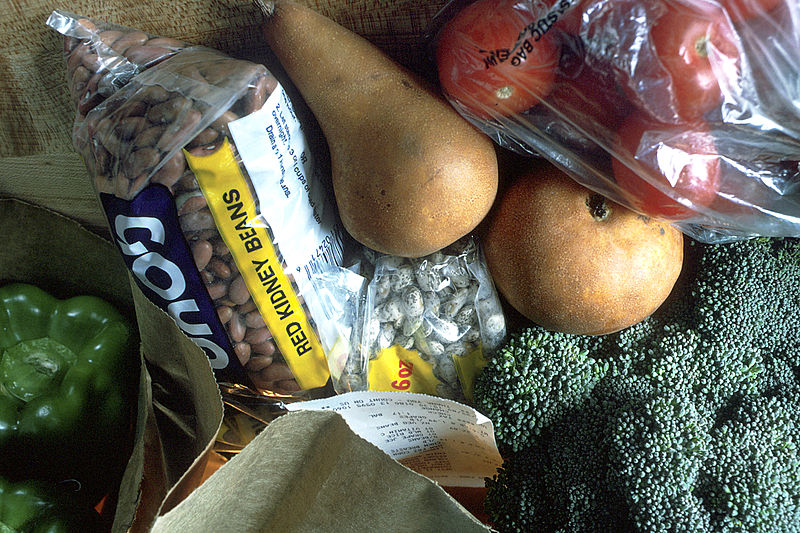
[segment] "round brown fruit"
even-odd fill
[[[489,269],[499,291],[509,304],[528,319],[548,329],[577,334],[597,335],[611,333],[640,322],[654,312],[664,301],[672,290],[683,265],[683,234],[670,224],[640,215],[584,187],[550,164],[536,161],[534,166],[518,177],[500,195],[484,226],[483,245]]]

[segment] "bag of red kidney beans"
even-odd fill
[[[337,217],[326,167],[328,156],[313,143],[316,125],[303,120],[299,106],[265,66],[233,58],[211,49],[60,11],[53,11],[46,24],[63,35],[69,92],[77,109],[72,140],[85,163],[105,213],[112,236],[138,284],[151,301],[171,315],[184,332],[206,351],[218,381],[291,396],[326,390],[330,378],[324,347],[327,320],[314,299],[313,278],[320,265],[340,265],[346,236]]]

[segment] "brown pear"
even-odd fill
[[[318,12],[295,2],[278,0],[274,2],[258,2],[265,14],[263,30],[266,41],[320,124],[331,154],[333,188],[340,216],[346,229],[357,241],[374,250],[398,256],[419,257],[443,248],[472,231],[489,211],[497,192],[498,176],[496,153],[491,140],[456,112],[438,92],[421,78],[399,64],[367,40]]]

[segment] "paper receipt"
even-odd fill
[[[445,486],[462,487],[484,487],[484,477],[492,477],[502,462],[495,440],[491,421],[471,407],[446,399],[415,393],[362,391],[348,393],[324,399],[287,404],[289,411],[310,410],[333,410],[341,415],[355,433],[376,446],[403,465]]]

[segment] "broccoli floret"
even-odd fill
[[[485,511],[492,516],[497,526],[508,532],[523,533],[553,528],[553,524],[548,522],[550,514],[547,510],[550,504],[547,491],[542,479],[545,470],[546,456],[540,448],[530,447],[509,457],[493,479],[487,479],[487,496],[484,502]]]
[[[609,490],[609,443],[607,431],[610,419],[608,412],[615,412],[652,396],[655,390],[650,382],[635,376],[624,376],[617,379],[605,379],[601,381],[581,408],[570,413],[553,426],[547,429],[547,439],[541,439],[538,445],[547,450],[548,464],[540,479],[548,489],[551,501],[548,513],[553,524],[552,529],[541,528],[537,531],[559,531],[565,533],[601,532],[608,531],[609,524],[615,524],[615,531],[632,531],[626,500],[619,492]]]
[[[800,404],[796,395],[792,398],[780,397],[745,397],[731,418],[712,431],[712,446],[706,458],[702,476],[699,481],[698,494],[705,503],[715,531],[756,533],[778,531],[785,532],[800,531],[800,425]]]
[[[635,371],[666,387],[680,391],[697,403],[697,407],[706,411],[711,416],[738,395],[753,392],[758,388],[764,369],[761,353],[756,349],[745,344],[736,345],[728,341],[710,342],[697,330],[668,327],[661,332],[661,336],[653,340],[647,351],[648,356]]]
[[[761,348],[769,352],[781,349],[783,344],[787,344],[796,350],[800,341],[800,329],[796,327],[800,303],[800,239],[755,239],[725,245],[705,246],[701,248],[698,261],[691,320],[704,337],[713,342],[743,343]]]
[[[591,337],[550,332],[533,325],[514,333],[478,377],[475,390],[476,407],[492,419],[506,463],[494,478],[487,481],[487,511],[500,531],[582,532],[587,531],[748,531],[800,531],[800,239],[757,239],[717,245],[690,243],[687,265],[669,300],[651,317],[632,327],[610,335]]]
[[[638,531],[671,531],[676,524],[683,524],[680,530],[706,532],[710,520],[703,508],[701,500],[692,493],[708,450],[710,438],[709,431],[710,421],[683,391],[661,391],[645,401],[633,401],[614,412],[609,421],[606,430],[608,450],[608,490],[626,497],[630,519]]]
[[[495,354],[491,368],[475,386],[482,390],[475,392],[478,408],[493,420],[499,444],[516,452],[528,444],[544,427],[548,426],[584,400],[608,368],[587,356],[587,350],[580,345],[585,339],[539,329],[530,329],[509,340],[506,345]]]

